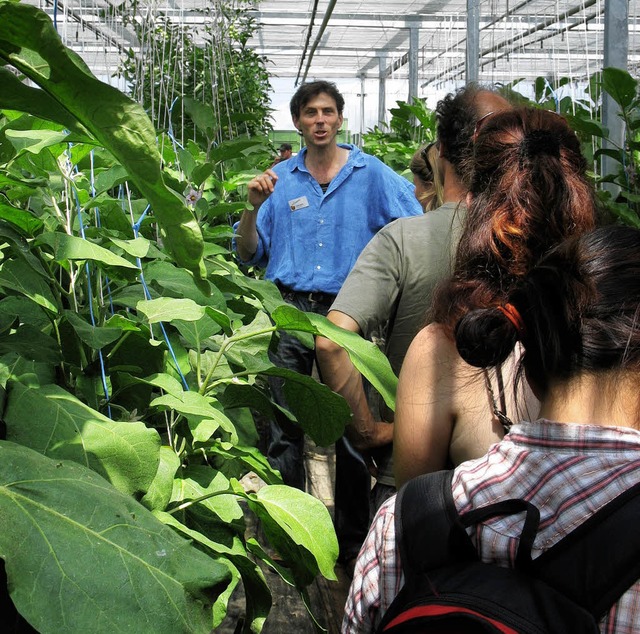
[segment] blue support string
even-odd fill
[[[185,377],[181,370],[174,350],[170,342],[168,334],[163,323],[158,321],[163,337],[181,380],[183,386],[186,391],[189,391],[189,387]],[[147,300],[151,300],[152,298],[144,277],[141,258],[137,257],[136,260],[137,265],[140,272],[140,281],[143,287],[144,295]],[[139,230],[142,223],[147,214],[150,209],[150,205],[147,206],[140,218],[132,224],[133,233],[136,239],[139,235]]]
[[[560,103],[556,92],[553,88],[549,82],[547,78],[545,78],[545,82],[551,93],[555,103],[555,107],[556,113],[560,114]]]
[[[101,381],[107,407],[107,414],[109,418],[112,418],[110,403],[110,397],[103,354],[101,349],[98,349],[98,356],[101,373]],[[92,326],[96,328],[96,322],[93,307],[93,294],[91,277],[91,269],[88,261],[85,264],[85,270],[87,282],[88,303],[89,307],[90,319]],[[80,233],[82,238],[86,241],[86,237],[80,202],[76,187],[73,184],[72,189],[76,204]],[[73,168],[77,171],[77,165]]]

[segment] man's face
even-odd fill
[[[287,148],[282,148],[284,149],[280,149],[280,158],[283,160],[289,159],[292,155],[292,150]]]
[[[294,125],[300,130],[307,146],[325,147],[335,144],[335,139],[343,121],[343,116],[338,113],[335,100],[326,93],[320,93],[302,107],[299,117],[293,117]]]

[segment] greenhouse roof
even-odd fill
[[[381,2],[364,2],[360,0],[262,0],[255,15],[260,30],[252,44],[272,61],[274,75],[294,77],[299,81],[309,77],[377,77],[381,75],[408,78],[411,37],[416,38],[420,86],[447,79],[464,79],[467,35],[467,0],[385,0]],[[489,81],[510,81],[521,77],[552,76],[586,77],[601,67],[604,24],[604,3],[593,0],[488,0],[480,2],[480,78]],[[635,5],[634,0],[630,4],[630,46],[637,47]],[[638,65],[638,51],[634,49],[630,57],[630,66]]]
[[[419,91],[440,82],[465,80],[465,53],[468,37],[466,0],[267,0],[251,3],[240,0],[225,0],[223,5],[249,11],[258,29],[247,45],[269,59],[268,71],[275,77],[290,78],[294,84],[313,78],[390,78],[410,80],[410,68],[416,68]],[[602,67],[605,0],[481,0],[479,6],[479,80],[491,82],[506,82],[521,78],[550,77],[583,79]],[[125,0],[44,0],[26,0],[43,8],[57,21],[58,29],[66,43],[76,49],[98,75],[113,75],[121,56],[129,50],[139,54],[139,44],[131,29],[114,8],[127,7]],[[220,0],[206,3],[201,0],[157,0],[149,4],[152,10],[182,24],[202,25],[222,5]],[[637,36],[638,25],[637,0],[629,2],[629,69],[636,75],[640,64],[640,40]]]

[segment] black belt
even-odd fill
[[[287,294],[291,294],[303,299],[323,305],[327,306],[331,306],[336,298],[335,294],[320,292],[297,291],[277,283],[279,289],[283,295]]]

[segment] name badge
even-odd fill
[[[306,196],[302,196],[291,200],[288,203],[291,211],[294,211],[308,207],[309,205],[308,201]]]

